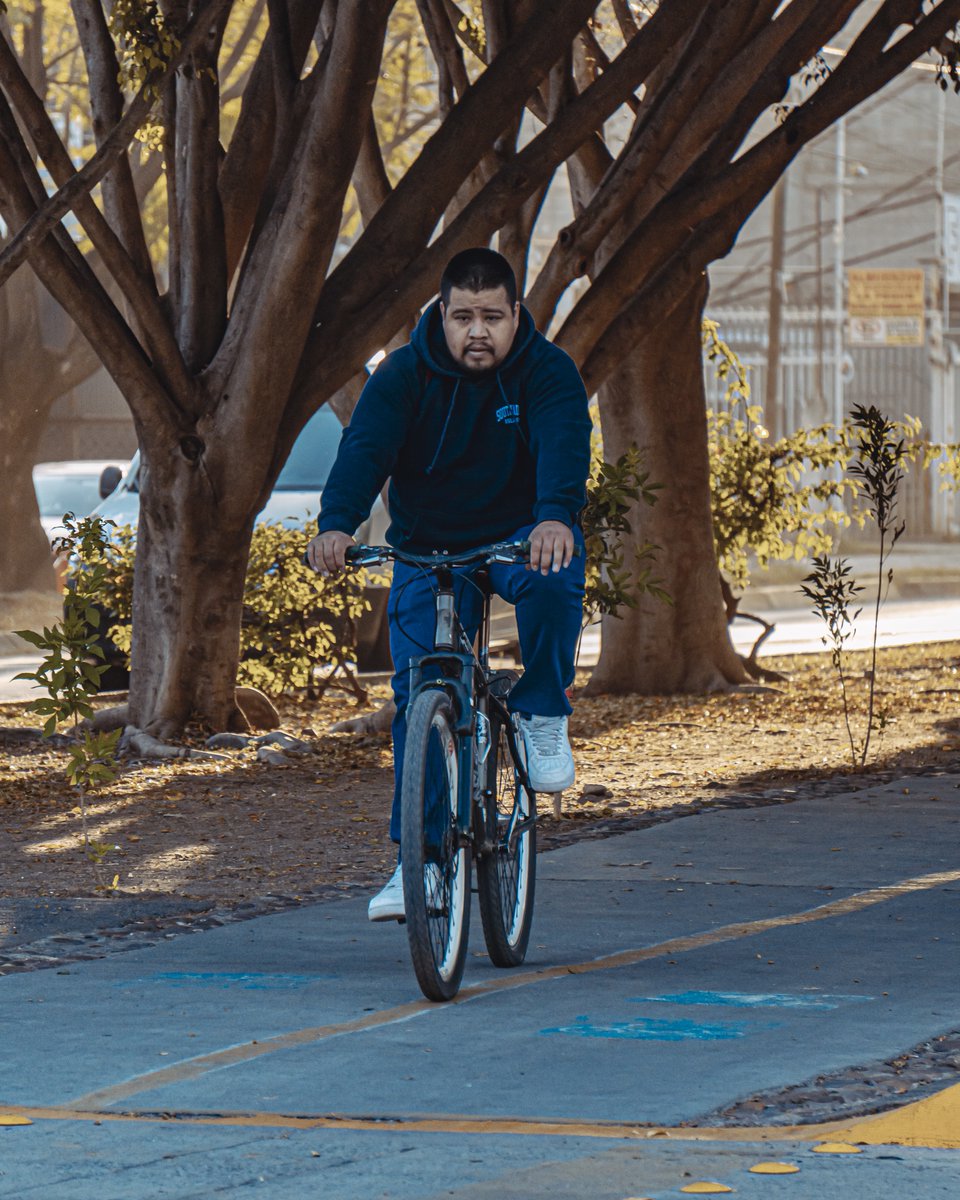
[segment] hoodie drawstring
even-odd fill
[[[455,384],[445,420],[433,458],[426,470],[427,475],[432,474],[444,443],[447,432],[453,413],[454,406],[461,381],[458,377]]]

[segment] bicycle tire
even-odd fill
[[[478,895],[484,936],[490,959],[498,967],[514,967],[524,962],[532,924],[536,877],[536,797],[524,788],[511,753],[506,727],[494,715],[491,719],[491,750],[488,759],[485,808],[484,851],[477,859]]]
[[[408,709],[405,756],[401,790],[401,858],[407,933],[415,974],[425,997],[436,1002],[451,1000],[458,991],[465,963],[469,929],[471,856],[457,828],[458,772],[458,740],[451,701],[445,692],[435,688],[419,694]]]

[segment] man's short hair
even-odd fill
[[[476,292],[504,287],[511,309],[517,301],[517,287],[515,275],[507,259],[496,251],[482,246],[461,251],[451,259],[441,276],[440,287],[440,297],[446,307],[449,303],[451,289],[455,287]]]

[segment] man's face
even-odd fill
[[[479,371],[491,369],[503,362],[510,350],[519,322],[519,304],[510,305],[505,287],[474,292],[456,287],[452,287],[448,305],[440,304],[446,343],[454,359],[467,369]]]

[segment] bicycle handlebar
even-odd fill
[[[465,566],[480,562],[495,563],[524,563],[529,560],[530,546],[529,541],[520,541],[496,543],[456,553],[444,552],[425,555],[414,555],[392,547],[360,544],[347,548],[346,559],[348,564],[355,567],[377,566],[391,560],[402,562],[408,565],[428,568]]]
[[[528,540],[495,543],[460,552],[442,552],[425,555],[415,555],[389,546],[358,544],[347,548],[345,555],[347,565],[356,568],[377,566],[389,561],[398,561],[410,565],[431,569],[441,567],[459,567],[481,562],[491,563],[520,564],[529,562],[530,544]],[[574,544],[573,557],[579,557],[582,552],[580,545]],[[305,553],[302,561],[308,565]]]

